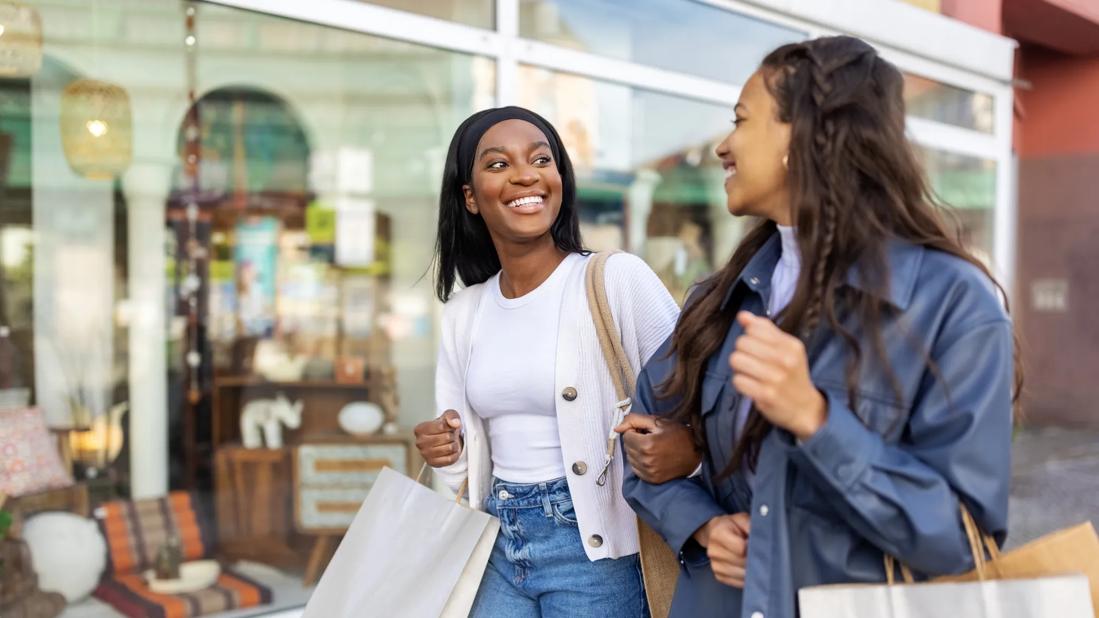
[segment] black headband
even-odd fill
[[[468,183],[472,177],[472,171],[477,147],[484,134],[495,125],[507,120],[516,119],[528,122],[542,131],[548,142],[559,171],[561,165],[560,146],[557,134],[546,120],[537,114],[521,107],[509,106],[481,111],[477,117],[466,129],[461,136],[458,147],[458,162],[459,170],[463,177],[463,183]]]

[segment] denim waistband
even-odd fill
[[[494,477],[492,485],[492,496],[495,500],[498,507],[513,508],[524,508],[543,507],[547,501],[557,501],[570,498],[567,481],[565,477],[537,483],[514,483],[503,481]]]

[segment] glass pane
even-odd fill
[[[494,0],[359,0],[361,1],[424,15],[431,17],[487,29],[492,29],[494,25]]]
[[[987,265],[992,265],[991,256],[993,248],[994,214],[996,199],[996,161],[989,160],[932,149],[921,148],[925,166],[934,192],[943,203],[948,206],[956,219],[955,223],[961,231],[963,242]]]
[[[782,44],[805,38],[805,33],[697,2],[668,2],[664,0],[637,0],[626,3],[609,0],[520,0],[520,34],[524,37],[592,53],[735,84],[744,83],[767,53]]]
[[[986,133],[992,133],[994,124],[994,101],[991,95],[964,89],[926,78],[906,72],[904,90],[907,112],[911,115],[941,122]]]
[[[740,236],[740,225],[727,213],[723,170],[712,150],[729,126],[730,108],[525,66],[520,69],[520,104],[545,114],[561,132],[577,171],[580,206],[585,242],[595,250],[624,249],[644,257],[680,301],[688,287],[727,259]]]
[[[189,490],[152,510],[178,509],[166,535],[162,518],[131,555],[111,554],[119,574],[137,574],[172,561],[172,533],[186,559],[215,558],[261,587],[203,598],[204,613],[219,615],[226,602],[270,597],[265,610],[302,605],[311,589],[310,555],[326,560],[322,535],[340,536],[382,464],[415,474],[408,428],[434,415],[433,392],[438,303],[421,277],[431,265],[438,187],[450,134],[462,118],[494,103],[495,64],[491,60],[208,4],[161,0],[26,0],[0,38],[0,282],[0,430],[32,417],[25,455],[43,463],[45,473],[10,484],[7,447],[0,452],[0,492],[17,496],[4,506],[29,516],[37,508],[80,510],[116,500],[164,499],[170,491]],[[73,615],[115,616],[108,594],[74,602]],[[81,566],[72,561],[38,563],[68,574]],[[126,506],[111,525],[133,530]],[[277,431],[260,430],[260,417],[278,417]],[[44,43],[22,33],[40,22]],[[125,543],[111,543],[110,552],[130,551]]]

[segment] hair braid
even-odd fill
[[[812,48],[806,48],[806,57],[809,61],[812,84],[811,94],[815,108],[813,134],[815,147],[811,154],[813,166],[822,179],[827,190],[823,193],[819,204],[820,224],[814,230],[818,237],[819,254],[812,267],[810,298],[802,324],[801,336],[805,339],[818,327],[824,310],[825,291],[829,274],[833,270],[831,262],[836,238],[839,199],[836,189],[840,184],[836,180],[839,145],[837,137],[836,124],[829,111],[830,96],[834,91],[830,71]]]

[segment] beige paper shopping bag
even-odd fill
[[[894,560],[885,557],[886,585],[861,584],[816,586],[802,589],[798,593],[801,618],[939,618],[943,617],[976,618],[1095,618],[1093,601],[1099,576],[1099,539],[1090,523],[1052,533],[1008,553],[1001,554],[992,537],[981,532],[970,513],[962,506],[962,520],[976,567],[972,572],[957,576],[940,577],[925,583],[915,583],[909,571],[903,568],[906,584],[893,585]]]
[[[469,509],[386,467],[380,474],[311,596],[304,613],[304,618],[346,618],[367,616],[421,618],[465,618],[470,611],[499,529],[499,521],[486,513]]]

